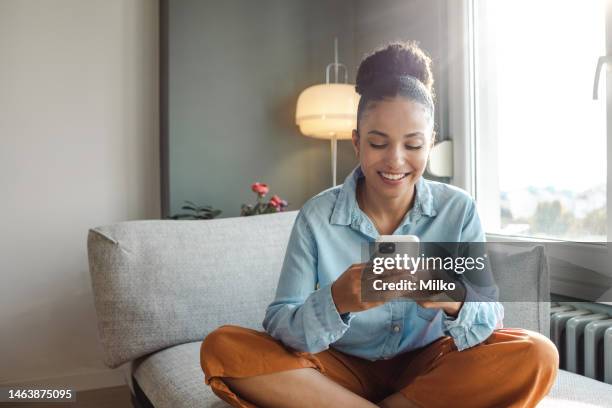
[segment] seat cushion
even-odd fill
[[[538,404],[538,408],[583,408],[606,407],[612,407],[612,385],[598,381],[566,371],[560,370],[555,384],[546,398]]]
[[[134,364],[133,375],[141,389],[156,408],[197,408],[208,407],[214,408],[229,407],[226,403],[218,398],[204,382],[204,375],[199,360],[201,342],[192,342],[165,349],[144,358],[137,360]]]
[[[204,382],[204,376],[199,363],[200,342],[194,342],[168,348],[136,362],[133,374],[141,388],[156,408],[178,408],[207,407],[218,408],[230,406],[214,395],[208,386]],[[562,407],[575,408],[612,407],[612,386],[607,384],[565,371],[561,370],[554,386],[549,395],[539,404],[537,408],[558,408]]]

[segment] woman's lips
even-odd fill
[[[397,185],[402,183],[403,181],[410,173],[393,173],[381,172],[377,172],[379,176],[385,184],[392,185]]]

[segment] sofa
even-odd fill
[[[125,222],[90,229],[88,236],[88,255],[100,340],[106,365],[111,368],[124,367],[134,407],[179,408],[228,406],[213,394],[205,383],[199,360],[201,341],[214,329],[227,323],[262,330],[261,325],[266,307],[273,298],[290,231],[297,211],[258,216],[195,221],[158,220]],[[560,371],[554,387],[538,407],[612,407],[612,386],[565,371]],[[496,277],[504,279],[521,275],[521,279],[513,279],[539,299],[546,299],[548,295],[548,272],[541,247],[512,256],[490,257]],[[514,302],[505,304],[504,327],[522,327],[548,335],[550,302]]]

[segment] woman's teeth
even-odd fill
[[[384,178],[386,179],[393,180],[399,180],[403,178],[408,174],[406,173],[396,174],[380,172],[379,174]]]

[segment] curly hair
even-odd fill
[[[357,117],[358,122],[369,101],[370,102],[400,95],[415,99],[419,102],[424,99],[433,106],[434,91],[433,86],[433,75],[431,69],[431,58],[420,48],[415,41],[409,42],[394,42],[383,47],[366,56],[359,65],[356,82],[356,90],[361,96],[358,108]],[[422,98],[414,98],[415,93],[422,94]],[[419,90],[415,91],[415,85]]]

